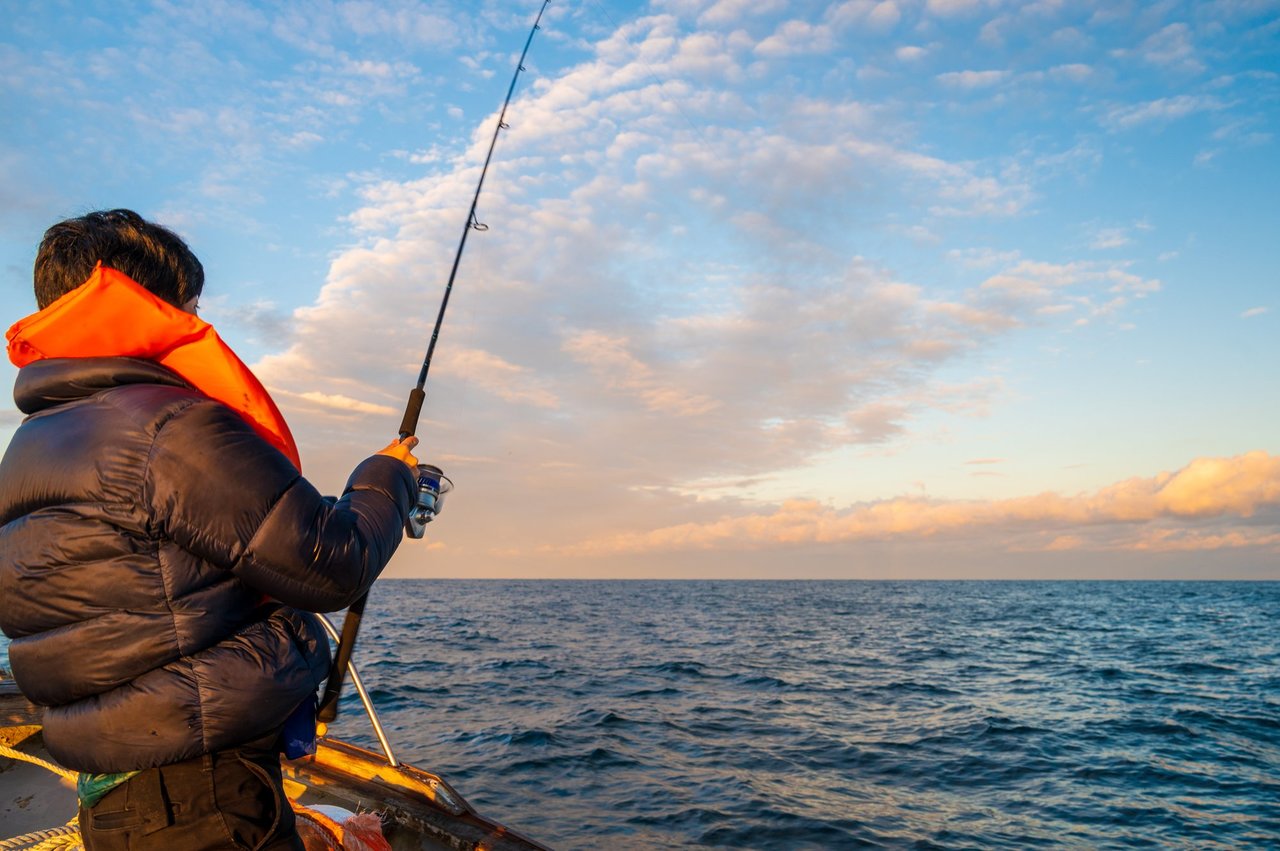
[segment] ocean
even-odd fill
[[[357,659],[400,758],[445,776],[479,811],[555,848],[685,848],[819,849],[840,848],[1280,848],[1280,583],[1110,582],[383,581],[372,594]],[[376,741],[352,702],[337,731],[367,745]]]
[[[1280,583],[1172,582],[490,581],[385,580],[374,586],[356,659],[400,759],[443,776],[482,813],[557,849],[740,848],[744,849],[943,848],[1153,848],[1228,849],[1280,847]],[[377,749],[370,728],[351,693],[334,732]]]

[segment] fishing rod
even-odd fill
[[[540,29],[540,20],[551,0],[543,0],[525,44],[500,111],[455,255],[426,353],[414,388],[410,393],[399,431],[400,441],[415,435],[426,394],[424,389],[437,342],[468,236],[471,230],[486,231],[489,227],[477,220],[476,211],[479,199],[500,132],[509,128],[505,116],[520,75],[525,69],[524,62],[536,31]],[[368,597],[367,591],[350,606],[344,619],[343,628],[325,690],[317,712],[317,720],[327,723],[336,719],[345,674],[357,636]],[[440,510],[443,495],[452,488],[452,482],[434,465],[419,465],[417,502],[406,525],[406,533],[413,538],[423,538],[426,526]]]

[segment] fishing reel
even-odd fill
[[[406,533],[410,538],[419,539],[424,537],[426,527],[441,511],[445,495],[453,489],[453,482],[444,475],[438,466],[421,464],[417,467],[418,473],[417,482],[418,490],[415,504],[406,523]]]

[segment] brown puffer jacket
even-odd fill
[[[356,467],[340,500],[324,497],[231,409],[194,391],[175,374],[152,362],[124,357],[41,360],[21,369],[14,393],[19,409],[30,416],[18,428],[0,465],[0,629],[13,640],[8,652],[14,678],[28,698],[44,707],[44,737],[51,755],[68,768],[95,773],[119,772],[167,764],[258,738],[277,728],[324,679],[330,660],[328,642],[311,611],[336,611],[368,589],[397,548],[416,488],[408,466],[390,457],[373,456]]]

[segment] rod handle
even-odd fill
[[[421,411],[425,398],[425,391],[420,387],[415,387],[410,393],[405,411],[399,431],[400,437],[402,439],[415,435]]]
[[[344,619],[343,628],[336,654],[317,713],[317,720],[328,724],[337,718],[338,704],[342,689],[344,679],[356,640],[368,596],[367,592],[350,606]]]

